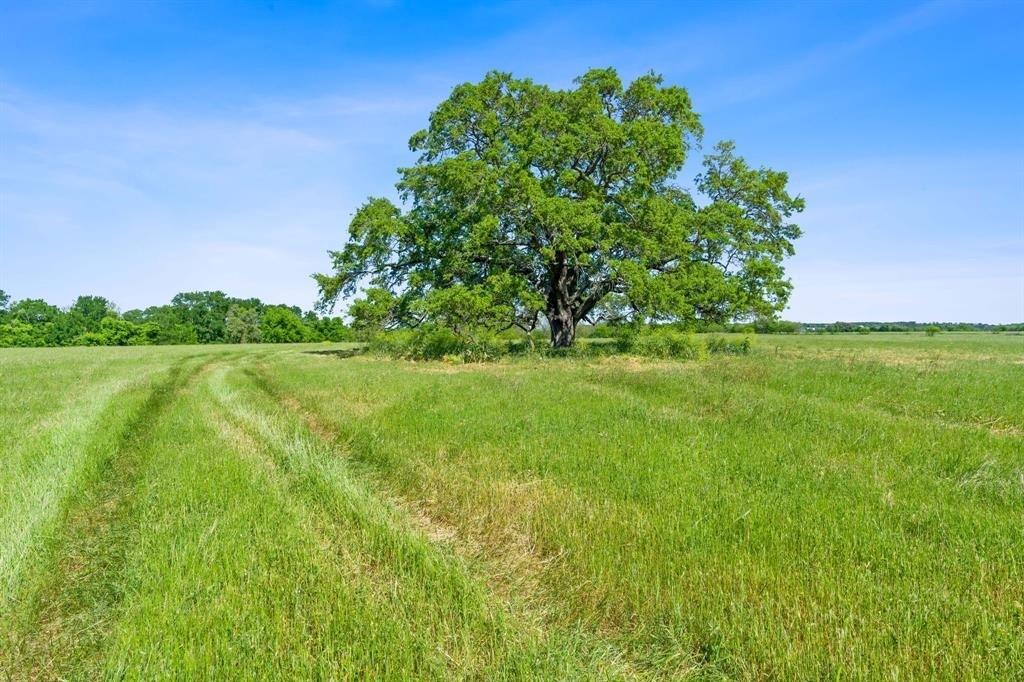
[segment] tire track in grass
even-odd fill
[[[139,532],[135,510],[137,493],[147,457],[147,443],[162,415],[210,361],[190,364],[187,356],[171,366],[165,379],[154,384],[139,408],[124,425],[111,448],[100,456],[91,484],[79,491],[70,502],[39,579],[15,610],[7,640],[9,651],[0,660],[11,667],[9,677],[62,679],[98,658],[107,632],[125,595],[120,573],[134,535]]]
[[[622,650],[599,632],[584,624],[553,623],[545,611],[542,601],[526,596],[538,592],[540,587],[529,574],[536,557],[501,556],[500,563],[489,559],[466,538],[460,538],[456,528],[435,517],[415,502],[380,490],[381,480],[359,481],[361,476],[352,480],[349,487],[356,491],[359,506],[372,506],[369,521],[405,538],[393,542],[408,549],[399,549],[398,554],[407,556],[410,548],[423,549],[454,569],[459,580],[480,604],[498,613],[517,638],[539,642],[551,652],[567,654],[581,667],[568,675],[564,670],[554,678],[611,679],[644,679],[651,676],[638,668]],[[292,419],[314,440],[313,447],[322,449],[333,457],[348,459],[337,428],[303,407],[294,397],[280,391],[271,381],[262,368],[249,366],[242,371],[255,389]],[[389,562],[374,568],[381,579],[386,579],[393,567]],[[493,676],[495,671],[490,669],[489,674],[475,671],[475,675]],[[467,671],[455,669],[458,674],[465,675]],[[511,677],[504,670],[503,678]]]
[[[0,510],[0,614],[5,613],[9,601],[16,596],[26,567],[31,565],[38,551],[60,516],[70,496],[74,495],[80,477],[86,474],[92,452],[101,447],[107,429],[116,429],[122,420],[114,403],[141,390],[152,378],[155,368],[146,368],[132,377],[114,376],[89,386],[88,395],[71,395],[67,404],[28,427],[25,434],[25,443],[19,448],[15,445],[13,456],[5,457],[4,466],[9,468],[0,475],[0,494],[4,508]]]
[[[388,615],[414,634],[416,667],[424,678],[465,677],[472,679],[515,679],[560,676],[553,671],[570,657],[555,660],[562,651],[550,648],[546,654],[537,634],[514,627],[504,609],[488,602],[480,586],[467,575],[462,566],[408,526],[400,510],[352,477],[346,464],[323,440],[324,433],[315,427],[299,424],[290,410],[277,410],[278,403],[257,386],[249,372],[245,372],[246,387],[252,390],[251,395],[228,386],[221,375],[212,390],[228,421],[222,426],[228,439],[245,444],[255,464],[265,471],[291,502],[314,541],[351,583],[361,602]],[[431,642],[421,649],[419,643]]]
[[[325,551],[312,526],[304,496],[294,486],[298,466],[278,469],[278,458],[304,463],[303,451],[281,452],[281,448],[302,447],[287,428],[280,430],[277,418],[249,434],[228,423],[234,417],[221,407],[219,390],[232,365],[222,362],[170,409],[153,436],[153,458],[147,466],[144,508],[140,509],[147,532],[133,552],[126,569],[133,592],[122,608],[106,646],[103,673],[108,679],[145,676],[185,679],[363,679],[372,672],[391,679],[402,677],[394,671],[415,671],[423,643],[389,615],[393,609],[374,609],[375,601],[366,598],[359,575],[358,545],[336,531],[326,536],[337,548],[353,550],[351,559]],[[253,417],[244,402],[231,403]]]
[[[466,656],[461,650],[462,641],[452,642],[445,634],[445,616],[425,622],[416,618],[415,596],[407,594],[405,599],[397,596],[407,591],[405,576],[388,562],[367,552],[366,543],[376,536],[376,542],[393,542],[394,533],[400,532],[387,510],[348,477],[344,466],[321,461],[316,441],[300,431],[287,428],[275,416],[252,407],[239,393],[226,386],[221,372],[211,387],[219,408],[213,415],[214,424],[235,452],[265,476],[274,497],[287,506],[329,569],[320,577],[339,576],[346,589],[335,593],[347,615],[374,624],[375,635],[370,640],[351,632],[343,646],[370,647],[371,650],[330,662],[349,672],[347,665],[360,670],[360,675],[402,676],[399,671],[417,670],[417,677],[438,678],[474,670],[474,677],[483,677],[482,669],[490,668],[495,662]],[[317,633],[309,643],[310,649],[333,650],[338,641],[316,641],[317,637],[337,635],[323,613],[305,615],[312,618],[304,626],[310,633]],[[398,538],[406,561],[423,561],[422,548]],[[374,664],[380,653],[372,650],[373,646],[401,646],[401,661],[388,656]],[[499,619],[485,625],[487,639],[500,641]],[[437,634],[434,641],[424,641],[416,632],[425,625]],[[444,567],[424,562],[422,567],[429,576]],[[448,606],[446,600],[438,599],[435,616]]]

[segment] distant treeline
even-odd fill
[[[930,322],[924,323],[908,321],[898,322],[847,322],[821,323],[802,323],[802,331],[811,332],[837,333],[844,332],[900,332],[929,331],[987,331],[991,332],[1014,331],[1024,331],[1024,323],[1002,324],[992,324],[957,322]]]
[[[353,331],[339,317],[322,317],[294,306],[265,304],[257,298],[237,299],[219,291],[190,292],[177,294],[169,304],[120,312],[112,302],[101,296],[79,296],[69,308],[60,308],[40,299],[24,299],[12,303],[10,296],[0,289],[0,346],[139,345],[233,343],[282,343],[351,340]]]
[[[219,291],[188,292],[175,295],[169,304],[120,312],[114,303],[101,296],[79,296],[70,307],[60,308],[41,299],[25,299],[14,302],[0,289],[0,347],[22,346],[208,344],[213,343],[277,343],[370,340],[380,331],[379,327],[358,318],[350,326],[340,317],[323,317],[295,306],[265,303],[256,298],[238,299]],[[1024,331],[1024,323],[997,325],[968,323],[866,322],[804,323],[781,320],[756,320],[731,324],[687,324],[678,331],[774,334],[867,332],[950,331]],[[624,333],[621,326],[605,324],[584,325],[579,328],[579,336],[618,338]],[[509,330],[509,338],[522,336],[521,332]],[[538,341],[543,343],[543,333],[538,332]]]
[[[805,323],[783,320],[765,319],[727,324],[707,323],[690,323],[681,326],[672,324],[667,326],[674,327],[679,326],[681,330],[703,333],[746,333],[769,334],[901,332],[976,331],[1001,332],[1008,331],[1024,331],[1024,323],[1002,324],[931,322],[923,323],[910,321],[890,322],[855,322]],[[581,327],[579,334],[584,337],[617,336],[615,325],[599,324]]]

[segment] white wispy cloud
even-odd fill
[[[953,16],[963,5],[958,0],[936,0],[923,4],[871,27],[859,34],[843,41],[823,44],[795,58],[776,64],[772,64],[753,72],[733,77],[710,89],[702,99],[708,110],[734,105],[794,88],[809,79],[823,75],[836,65],[882,44],[923,29],[935,23]]]
[[[179,290],[209,286],[234,287],[239,294],[260,290],[270,299],[310,306],[316,295],[308,275],[321,267],[325,250],[341,241],[348,215],[357,204],[359,155],[337,130],[318,130],[263,113],[242,112],[213,116],[137,107],[91,107],[37,97],[6,87],[0,96],[0,136],[4,140],[0,170],[0,244],[5,252],[4,287],[19,295],[44,296],[65,304],[77,292],[92,291],[118,297],[122,307],[129,308],[164,301]],[[225,244],[248,244],[248,250],[233,249],[238,258],[212,257],[226,252]],[[118,266],[110,268],[111,252],[118,254]]]

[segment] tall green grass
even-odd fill
[[[0,672],[11,678],[475,678],[479,679],[792,678],[1011,679],[1024,668],[1024,337],[976,334],[761,337],[746,356],[716,355],[696,361],[529,357],[473,366],[312,353],[322,346],[0,350],[0,463]]]

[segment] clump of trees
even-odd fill
[[[349,310],[355,324],[388,328],[440,327],[457,336],[495,334],[515,327],[529,333],[543,324],[553,347],[572,346],[580,326],[604,320],[726,325],[740,320],[771,319],[785,307],[791,288],[782,265],[802,231],[791,219],[805,207],[803,199],[789,193],[787,173],[748,165],[729,140],[716,144],[691,188],[677,184],[677,176],[704,131],[685,88],[667,85],[653,72],[624,84],[614,69],[592,69],[577,79],[573,88],[561,90],[495,71],[478,83],[460,84],[430,116],[428,127],[412,136],[409,146],[420,155],[413,166],[399,170],[399,206],[385,198],[370,198],[353,217],[343,249],[331,252],[332,273],[315,275],[323,309],[331,309],[339,299],[356,297]]]
[[[50,346],[95,345],[111,346],[213,343],[279,343],[353,340],[354,332],[341,318],[323,317],[311,311],[304,312],[299,307],[266,304],[256,298],[238,299],[219,291],[187,292],[176,295],[169,304],[121,313],[112,302],[102,296],[80,296],[68,308],[60,308],[40,299],[25,299],[13,302],[8,294],[0,290],[0,346]]]

